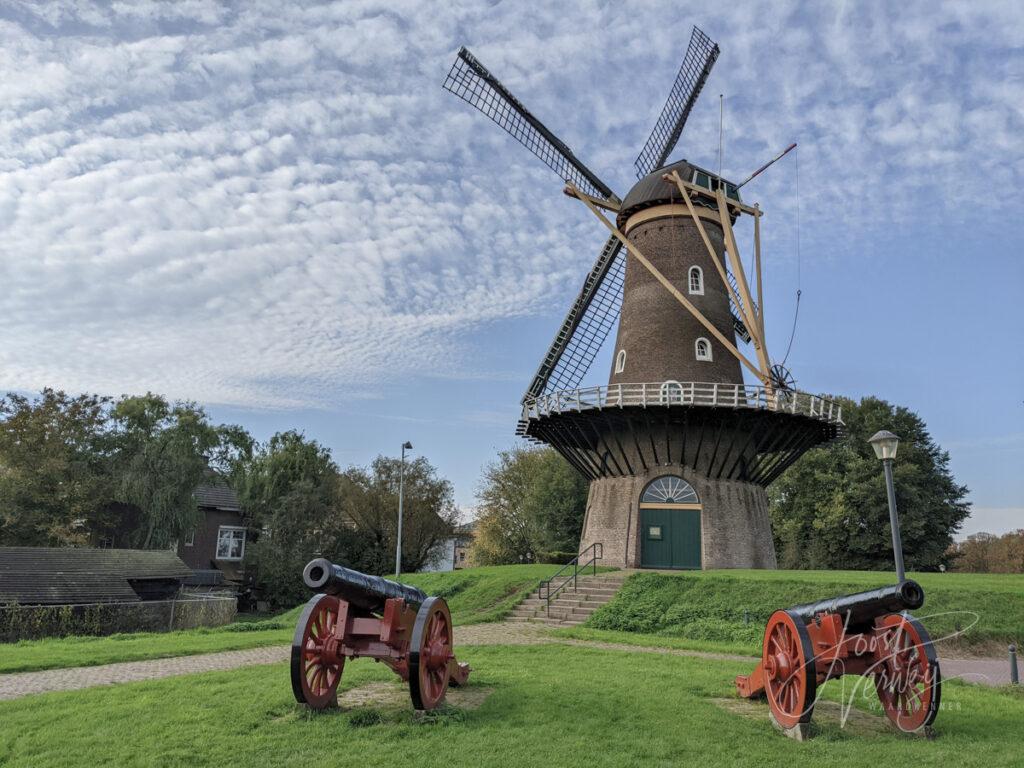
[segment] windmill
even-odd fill
[[[662,112],[634,163],[638,181],[621,199],[464,47],[460,50],[443,86],[498,124],[560,176],[566,194],[582,202],[610,233],[523,396],[518,433],[552,446],[592,482],[580,550],[602,546],[606,560],[629,567],[775,567],[775,557],[768,520],[765,487],[810,446],[834,438],[843,424],[838,404],[792,389],[792,376],[768,357],[764,326],[759,207],[742,202],[738,185],[686,160],[667,163],[721,50],[696,26]],[[615,324],[614,362],[607,386],[579,388]],[[741,214],[753,217],[754,279],[747,279],[732,226]],[[759,381],[755,386],[744,385],[743,368]],[[752,357],[739,348],[737,338],[753,347]]]

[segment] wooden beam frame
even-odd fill
[[[692,195],[697,195],[714,196],[716,193],[708,188],[699,186],[681,179],[680,176],[678,183],[682,190],[686,190]],[[755,207],[748,206],[736,200],[728,200],[727,203],[730,209],[750,215],[755,215],[757,210]],[[678,176],[678,171],[673,171],[673,175]]]
[[[764,383],[766,387],[770,384],[758,367],[739,351],[737,347],[724,336],[713,323],[704,316],[644,255],[597,207],[570,182],[567,187],[571,191],[573,196],[581,200],[591,211],[624,245],[627,249],[677,300],[688,311],[732,354]]]
[[[762,214],[760,210],[759,205],[755,203],[754,208],[756,212],[754,216],[754,244],[756,271],[757,303],[757,311],[762,342],[765,340],[764,317],[762,267],[760,241],[760,229],[759,222]]]
[[[745,272],[743,268],[731,223],[726,199],[723,191],[720,187],[716,192],[716,197],[720,213],[723,219],[722,223],[724,231],[726,248],[734,274],[736,278],[744,305],[749,310],[748,314],[756,319],[755,328],[750,330],[754,339],[755,350],[763,373],[762,378],[770,394],[773,389],[770,376],[770,367],[764,341],[761,337],[761,323],[758,310],[753,305]]]
[[[608,200],[600,198],[584,193],[576,188],[568,185],[563,189],[563,193],[571,197],[585,197],[595,206],[617,213],[620,211],[620,205],[618,201],[612,200]]]

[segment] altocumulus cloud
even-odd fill
[[[850,236],[869,236],[871,227],[916,216],[965,216],[943,193],[952,184],[964,194],[1019,187],[1024,168],[1018,146],[1024,119],[1023,21],[1017,4],[904,4],[892,19],[884,6],[850,9],[782,3],[712,11],[669,4],[502,5],[400,2],[286,3],[69,3],[0,9],[0,352],[0,387],[29,390],[46,385],[114,393],[151,389],[207,402],[274,407],[324,405],[342,395],[371,397],[395,378],[435,373],[482,377],[464,342],[474,331],[520,315],[561,312],[604,236],[591,220],[558,195],[558,181],[494,127],[439,88],[458,45],[465,42],[621,194],[627,189],[631,160],[657,115],[695,22],[724,46],[710,89],[728,94],[726,171],[738,177],[790,140],[800,138],[808,220],[824,219],[842,203]],[[710,93],[690,120],[680,154],[711,164],[717,147],[717,101]],[[757,190],[785,215],[794,202],[780,173]],[[902,195],[884,201],[872,190],[899,183]],[[787,233],[775,231],[767,244],[785,250]],[[998,197],[986,216],[1005,214]]]

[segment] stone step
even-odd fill
[[[628,577],[628,574],[590,575],[579,575],[575,587],[568,583],[550,602],[541,596],[541,589],[535,590],[514,608],[509,617],[509,621],[535,623],[553,627],[563,627],[576,626],[584,622],[592,613],[612,599]],[[555,586],[561,586],[561,577]]]
[[[528,616],[535,615],[539,609],[536,608],[517,608],[508,615],[519,616]]]
[[[595,590],[587,589],[575,590],[568,589],[560,592],[551,599],[564,599],[595,600],[606,602],[616,595],[616,590]],[[532,605],[545,603],[546,599],[535,594],[532,594],[522,601],[522,604]]]

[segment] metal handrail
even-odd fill
[[[735,384],[666,381],[657,383],[618,384],[557,391],[524,400],[522,415],[523,421],[539,418],[569,410],[580,412],[593,409],[682,405],[764,410],[802,415],[832,424],[843,425],[841,404],[820,396],[794,390],[768,389],[762,386]]]
[[[543,596],[546,602],[545,611],[549,613],[551,600],[557,597],[572,581],[574,592],[577,587],[577,580],[579,573],[592,565],[594,574],[596,575],[597,561],[603,558],[603,543],[596,541],[549,578],[541,581],[538,588],[538,596]],[[560,576],[571,567],[572,571],[571,575],[566,575],[565,579],[552,591],[552,582]],[[590,552],[590,558],[581,564],[581,559]]]

